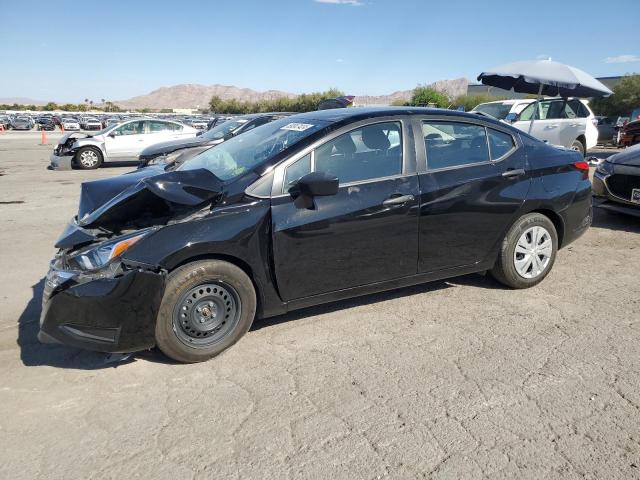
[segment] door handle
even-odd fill
[[[507,178],[511,177],[515,177],[523,175],[526,173],[524,169],[507,169],[506,171],[502,173],[502,176]]]
[[[414,200],[414,196],[412,195],[402,195],[400,196],[392,196],[383,201],[383,205],[397,205],[406,203]]]
[[[559,124],[551,124],[553,125],[549,125],[545,128],[548,129],[553,129],[559,127]]]

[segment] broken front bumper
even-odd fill
[[[58,156],[55,153],[50,155],[50,165],[53,170],[72,170],[72,165],[73,155]]]
[[[164,288],[164,274],[142,270],[128,270],[114,278],[94,278],[88,279],[76,273],[58,269],[52,265],[46,280],[43,298],[38,339],[43,343],[60,343],[79,348],[105,352],[131,352],[152,348],[155,344],[155,324]]]

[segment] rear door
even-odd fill
[[[474,265],[484,260],[513,221],[525,199],[530,180],[525,170],[525,154],[519,138],[508,129],[492,124],[485,124],[466,119],[452,121],[450,116],[417,119],[414,126],[418,156],[419,180],[421,192],[419,227],[419,272],[434,272],[440,270]]]
[[[413,275],[417,273],[418,239],[418,181],[415,169],[415,155],[409,120],[395,118],[382,121],[366,121],[344,128],[305,150],[278,168],[274,181],[272,203],[272,229],[275,272],[280,293],[285,301]],[[340,184],[337,195],[316,198],[314,209],[298,208],[287,190],[302,176],[312,171],[326,172],[338,177]]]

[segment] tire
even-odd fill
[[[575,139],[571,147],[571,149],[579,152],[584,157],[586,153],[584,144],[580,141],[581,140]]]
[[[495,265],[491,271],[492,276],[501,283],[511,288],[518,289],[533,287],[542,281],[551,270],[555,261],[558,245],[557,233],[554,225],[548,217],[539,213],[532,213],[523,216],[515,222],[506,235],[502,243],[500,253]],[[534,255],[522,253],[527,244],[535,248],[535,234],[539,240]],[[549,240],[551,249],[541,247],[546,244],[546,240]],[[530,269],[527,269],[528,258],[531,258]],[[529,244],[527,243],[529,239],[533,241]],[[516,246],[519,250],[516,254]]]
[[[256,294],[252,281],[242,269],[228,262],[217,260],[206,260],[185,264],[169,274],[157,319],[155,333],[157,346],[168,357],[181,363],[192,363],[205,361],[219,354],[237,342],[249,329],[254,319],[256,310]]]
[[[97,169],[102,165],[103,161],[103,155],[98,149],[93,147],[87,146],[79,149],[74,157],[75,163],[80,169]]]

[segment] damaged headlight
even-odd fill
[[[144,231],[119,237],[115,239],[104,242],[81,251],[68,259],[69,263],[72,263],[82,270],[95,270],[103,267],[113,260],[121,256],[127,250],[153,230],[149,229]]]
[[[606,160],[599,163],[596,169],[596,172],[603,175],[608,175],[612,173],[612,164]]]

